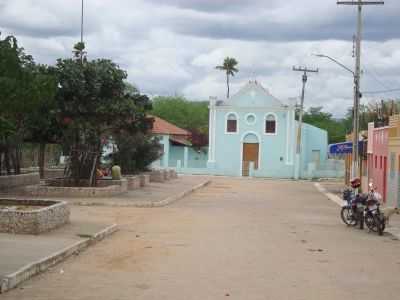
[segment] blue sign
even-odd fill
[[[345,142],[341,143],[333,144],[329,145],[329,152],[331,155],[350,154],[352,153],[352,149],[353,143],[351,142]],[[359,141],[359,152],[362,152],[364,147],[364,143],[363,141]]]

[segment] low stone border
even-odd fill
[[[5,190],[12,188],[30,185],[39,184],[40,182],[40,178],[39,173],[26,173],[28,174],[12,175],[6,175],[0,176],[0,190],[4,189]]]
[[[103,187],[60,187],[41,185],[35,185],[24,187],[24,191],[28,194],[32,196],[39,197],[107,197],[119,195],[127,191],[127,180],[123,179],[120,185],[114,185]]]
[[[165,180],[164,171],[162,170],[152,170],[150,173],[150,182],[163,183]]]
[[[132,175],[133,176],[124,176],[124,177],[127,181],[127,189],[130,190],[135,190],[140,188],[141,186],[141,180],[140,176],[136,176]]]
[[[14,273],[5,276],[4,275],[0,284],[0,294],[5,292],[16,287],[21,283],[38,274],[43,272],[49,268],[57,264],[71,256],[75,254],[78,254],[90,246],[95,244],[118,230],[117,224],[113,224],[89,238],[76,243],[75,244],[64,249],[40,260],[27,265],[23,267]]]
[[[162,170],[164,176],[164,180],[166,181],[172,178],[170,178],[170,174],[169,170],[163,169],[165,170]]]
[[[178,177],[178,175],[176,171],[172,169],[170,169],[169,172],[169,177],[172,179],[177,179]]]
[[[143,187],[148,185],[149,183],[150,185],[150,175],[148,174],[141,174],[139,175],[140,179],[140,187]]]
[[[211,180],[208,180],[204,182],[200,184],[199,184],[188,190],[167,198],[158,202],[154,202],[150,207],[161,207],[166,206],[189,195],[200,189],[205,187],[211,183]]]
[[[65,224],[69,223],[70,213],[69,207],[65,201],[56,201],[32,199],[28,200],[22,199],[0,198],[0,204],[12,207],[13,206],[29,206],[33,208],[30,210],[0,209],[0,232],[6,233],[23,234],[30,234],[37,235],[62,226]]]
[[[55,178],[63,177],[64,175],[64,169],[45,169],[44,172],[44,179],[48,179]]]

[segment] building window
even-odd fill
[[[226,132],[229,133],[237,133],[237,119],[236,115],[232,113],[228,115],[226,123]]]
[[[265,121],[265,133],[268,134],[276,134],[276,117],[274,115],[270,114],[266,116]]]
[[[377,162],[377,156],[375,154],[375,169],[378,167]]]
[[[384,157],[380,156],[380,169],[384,168],[383,167],[383,158]]]

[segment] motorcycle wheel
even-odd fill
[[[345,206],[343,206],[341,212],[341,218],[344,223],[349,226],[356,226],[357,224],[357,222],[355,218],[354,217],[351,207]]]
[[[378,230],[374,217],[369,213],[367,213],[365,217],[365,224],[367,225],[368,229],[374,232],[377,232]]]
[[[379,215],[375,215],[374,218],[375,224],[376,222],[377,231],[380,236],[383,235],[384,225],[384,224],[381,219]]]
[[[385,228],[385,221],[383,215],[372,215],[371,213],[367,213],[365,217],[365,222],[370,231],[376,232],[380,235],[382,235]],[[381,231],[382,233],[382,234],[378,232]]]

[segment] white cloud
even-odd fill
[[[283,100],[300,95],[301,85],[301,74],[291,71],[293,65],[304,65],[320,68],[320,74],[311,76],[307,85],[306,104],[316,106],[322,105],[336,116],[343,114],[352,103],[352,79],[350,74],[331,62],[311,56],[312,53],[321,53],[333,56],[352,69],[354,65],[351,37],[355,29],[355,10],[348,7],[337,7],[335,1],[308,0],[299,2],[294,0],[283,1],[273,0],[269,1],[209,0],[200,1],[184,0],[132,0],[85,0],[85,39],[90,58],[106,57],[112,59],[128,71],[130,81],[138,85],[143,92],[154,94],[183,94],[194,100],[207,100],[209,96],[224,97],[226,90],[224,74],[214,68],[227,56],[235,57],[239,62],[240,71],[232,80],[232,92],[236,91],[250,79],[256,78],[277,97]],[[41,0],[0,0],[0,30],[5,34],[15,34],[28,53],[32,54],[38,62],[51,64],[61,57],[70,57],[73,44],[79,40],[80,10],[80,0],[59,1]],[[397,30],[400,20],[397,16],[400,6],[398,2],[388,1],[384,7],[365,9],[365,26],[362,61],[364,71],[361,89],[371,91],[400,87],[400,34]],[[400,92],[388,94],[365,95],[363,102],[383,96],[399,98]]]

